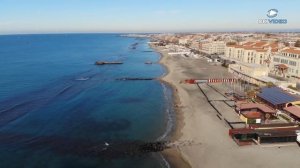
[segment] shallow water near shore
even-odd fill
[[[128,155],[128,150],[137,144],[159,140],[166,140],[172,129],[172,91],[168,86],[157,80],[143,81],[126,81],[114,80],[118,78],[129,77],[157,78],[165,73],[165,69],[159,64],[143,64],[147,61],[158,62],[159,54],[153,51],[147,44],[147,39],[126,38],[116,34],[62,34],[60,35],[24,35],[0,36],[0,139],[0,167],[128,167],[167,167],[165,160],[157,153],[150,153],[134,155]],[[123,61],[123,65],[113,65],[95,66],[94,62],[98,60],[109,61]]]

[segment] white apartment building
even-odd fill
[[[230,60],[235,61],[246,63],[255,64],[265,65],[269,66],[271,62],[271,56],[278,51],[278,44],[276,43],[271,43],[260,41],[256,42],[247,42],[243,44],[239,45],[227,45],[225,48],[225,58]]]
[[[221,41],[212,41],[214,42],[203,43],[201,49],[201,51],[206,53],[209,54],[224,54],[225,50],[225,46],[226,46],[225,42]]]
[[[275,68],[279,66],[280,65],[285,65],[287,68],[286,72],[283,72],[286,74],[282,74],[282,72],[278,72],[277,75],[300,78],[300,48],[295,48],[287,47],[289,48],[285,48],[282,50],[277,54],[273,56],[272,63],[273,72],[275,72],[279,70]]]
[[[180,38],[178,42],[179,44],[184,45],[188,44],[189,43],[189,39],[187,38]]]

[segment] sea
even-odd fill
[[[168,163],[159,152],[140,152],[140,147],[150,142],[168,141],[170,133],[174,127],[174,115],[172,101],[172,92],[171,88],[158,80],[118,80],[126,78],[158,78],[166,74],[166,69],[158,63],[161,56],[148,46],[149,38],[140,38],[126,37],[119,34],[43,34],[41,35],[0,35],[0,168],[116,168],[152,168],[169,167]],[[124,63],[119,65],[95,65],[95,61],[120,61]],[[144,64],[148,61],[154,64]]]

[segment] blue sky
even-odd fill
[[[216,31],[275,30],[300,29],[299,9],[300,5],[300,0],[290,0],[288,1],[280,0],[209,0],[205,1],[197,0],[0,0],[0,34],[31,33],[50,33],[73,32],[187,32]],[[258,24],[258,19],[267,19],[266,12],[271,8],[279,9],[279,14],[277,18],[288,19],[288,25],[264,25]]]

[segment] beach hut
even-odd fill
[[[254,111],[247,111],[242,113],[241,113],[240,117],[242,121],[243,121],[247,124],[261,124],[262,122],[263,116],[260,112]]]

